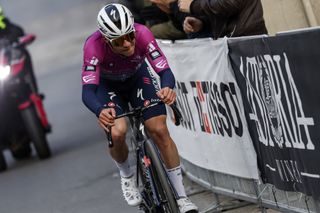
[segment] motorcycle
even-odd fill
[[[7,169],[7,164],[3,151],[9,149],[13,157],[18,160],[26,158],[31,155],[31,144],[33,144],[37,154],[40,159],[45,159],[51,157],[51,151],[47,141],[46,134],[52,131],[49,123],[42,103],[44,96],[38,93],[34,73],[27,69],[32,69],[31,64],[31,60],[25,48],[28,44],[32,43],[35,39],[35,35],[30,34],[19,38],[18,42],[11,43],[6,39],[0,39],[0,172]]]

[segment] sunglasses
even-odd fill
[[[135,38],[135,31],[133,31],[129,33],[114,39],[108,39],[112,46],[116,47],[123,46],[124,42],[124,41],[128,41],[128,42],[132,43]]]

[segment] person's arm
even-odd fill
[[[169,67],[168,69],[166,69],[162,71],[157,73],[158,74],[160,78],[161,88],[169,87],[169,88],[173,89],[175,86],[175,78],[173,74],[173,73]]]
[[[176,94],[174,90],[173,89],[175,85],[175,80],[165,56],[159,47],[154,37],[150,31],[149,29],[145,28],[143,39],[141,41],[145,47],[145,55],[147,59],[156,73],[159,75],[162,88],[157,92],[157,96],[165,103],[169,105],[170,105],[174,102],[176,98]]]
[[[100,78],[100,61],[96,55],[95,48],[96,50],[95,45],[89,38],[85,43],[83,51],[84,51],[82,71],[82,100],[85,105],[91,111],[92,111],[98,118],[100,113],[103,108],[103,104],[99,101],[96,95],[96,91],[98,87]]]
[[[101,112],[104,108],[103,104],[101,104],[96,96],[96,91],[98,86],[94,84],[84,84],[82,87],[82,100],[86,107],[91,111],[92,111],[98,118]]]
[[[152,33],[148,28],[144,26],[144,27],[139,30],[143,31],[140,33],[143,34],[137,42],[139,42],[143,48],[143,53],[146,58],[156,73],[158,73],[164,70],[169,69],[169,65],[165,56],[161,49],[159,47]]]
[[[234,15],[240,12],[244,6],[246,1],[249,1],[247,0],[193,0],[190,6],[190,10],[191,14],[201,15],[206,14],[207,16],[214,15],[221,17],[229,17]]]
[[[178,5],[178,1],[175,1],[170,3],[170,9],[172,12],[172,14],[170,16],[171,19],[176,28],[180,30],[181,31],[183,31],[183,23],[188,14],[180,11]]]
[[[159,74],[161,83],[161,87],[160,91],[157,92],[157,96],[166,104],[170,105],[174,103],[176,99],[176,94],[174,90],[173,89],[175,86],[175,79],[173,74],[170,68],[157,73]]]

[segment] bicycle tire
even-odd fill
[[[156,189],[161,201],[167,201],[160,206],[161,210],[158,212],[162,211],[164,213],[178,213],[180,212],[175,198],[175,194],[170,183],[163,164],[159,153],[158,150],[151,140],[147,140],[145,143],[145,151],[150,160],[150,168],[151,170],[150,175],[153,181],[154,186]]]

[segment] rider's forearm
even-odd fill
[[[161,87],[163,88],[168,87],[172,89],[175,87],[175,78],[170,68],[168,69],[166,69],[158,73],[159,77],[160,75]]]
[[[99,117],[99,115],[103,108],[103,104],[101,104],[96,96],[96,93],[97,85],[91,84],[86,84],[88,85],[83,85],[82,90],[82,100],[89,110],[96,114],[97,117]]]

